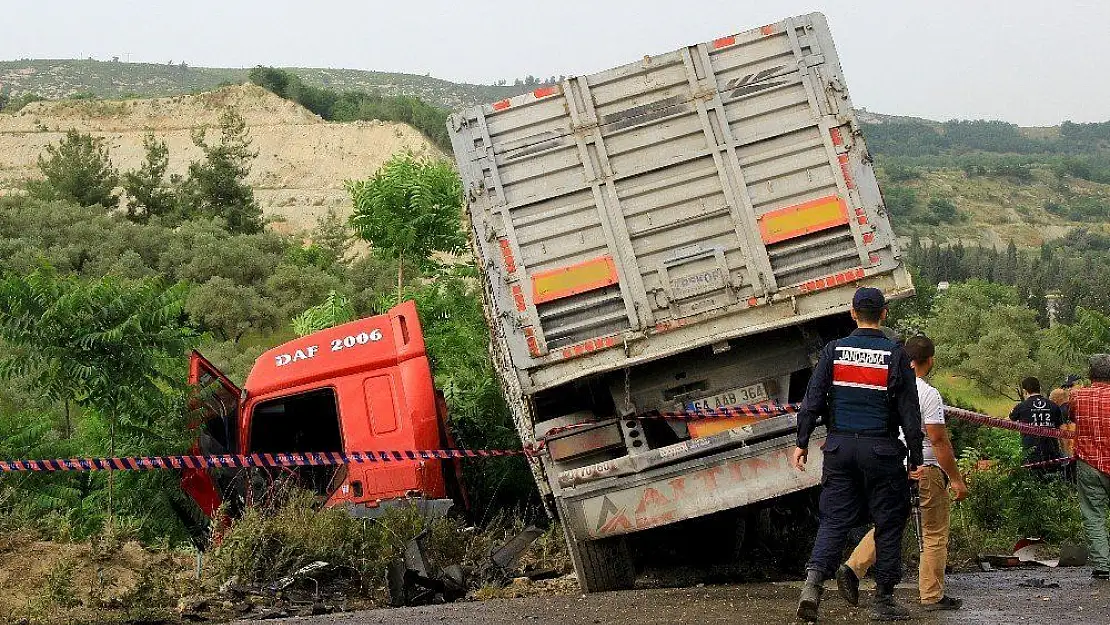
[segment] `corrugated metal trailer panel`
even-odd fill
[[[535,90],[528,94],[455,114],[449,121],[455,155],[467,190],[476,253],[485,272],[491,316],[526,393],[708,343],[843,310],[854,284],[875,283],[895,298],[912,290],[899,258],[824,16],[810,14]]]

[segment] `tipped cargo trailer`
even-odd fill
[[[848,332],[851,295],[859,285],[879,287],[892,301],[912,294],[825,18],[816,12],[663,54],[453,114],[447,123],[468,201],[473,250],[480,266],[495,362],[523,443],[546,442],[547,453],[532,463],[538,486],[562,520],[580,582],[587,592],[630,587],[634,573],[625,535],[708,515],[731,514],[742,524],[745,512],[816,485],[821,474],[820,454],[804,474],[789,467],[797,420],[792,416],[687,422],[637,418],[650,413],[801,400],[821,345]]]

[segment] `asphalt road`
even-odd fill
[[[271,621],[293,625],[417,625],[448,623],[491,625],[526,623],[562,625],[647,625],[751,623],[794,623],[799,582],[789,583],[723,585],[676,589],[649,589],[610,593],[545,596],[387,610],[378,610],[327,616]],[[1089,569],[1027,569],[1019,570],[957,574],[949,577],[949,593],[965,598],[967,607],[963,611],[939,614],[924,612],[914,604],[914,623],[1038,624],[1047,623],[1106,625],[1110,622],[1110,583],[1090,580]],[[842,601],[830,582],[822,608],[822,622],[843,624],[870,623],[866,598],[856,609]],[[903,600],[915,601],[915,586],[903,583],[898,592]],[[1037,584],[1037,579],[1058,588],[1031,588],[1021,584]]]

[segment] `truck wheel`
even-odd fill
[[[568,546],[582,590],[588,593],[631,589],[634,583],[635,573],[631,554],[624,536],[590,541],[574,539],[564,527]]]

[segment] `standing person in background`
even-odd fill
[[[925,380],[934,365],[935,345],[931,339],[921,335],[910,338],[904,346],[915,374],[923,426],[926,434],[923,446],[923,465],[911,476],[918,481],[921,501],[924,550],[921,554],[919,568],[919,591],[921,603],[929,610],[956,610],[963,606],[963,600],[944,593],[944,576],[947,560],[951,503],[948,492],[950,487],[957,502],[967,497],[968,489],[958,469],[954,452],[945,424],[943,400],[939,392]],[[838,589],[849,603],[857,606],[859,598],[859,581],[875,563],[876,557],[874,529],[865,535],[853,552],[847,563],[839,568],[836,574]]]
[[[1064,422],[1060,429],[1074,433],[1076,427],[1070,416],[1070,391],[1080,379],[1078,375],[1069,375],[1059,388],[1053,390],[1048,398],[1061,409],[1061,416]],[[1063,438],[1059,440],[1060,451],[1064,457],[1073,457],[1075,453],[1074,439]],[[1069,480],[1073,476],[1069,473]]]
[[[1034,377],[1027,377],[1020,382],[1024,400],[1013,408],[1010,415],[1010,420],[1039,427],[1058,428],[1064,423],[1060,408],[1042,395],[1040,381]],[[1025,456],[1024,462],[1033,463],[1054,460],[1061,457],[1059,445],[1056,438],[1022,434],[1022,444]],[[1055,468],[1049,467],[1049,472]]]
[[[880,329],[887,313],[884,295],[877,288],[858,288],[853,298],[851,315],[858,327],[850,336],[826,344],[813,373],[798,415],[797,445],[792,456],[793,467],[804,472],[810,436],[823,416],[829,433],[823,448],[824,459],[820,503],[820,525],[799,602],[797,617],[809,621],[817,620],[824,581],[836,573],[850,530],[864,523],[869,513],[874,522],[877,559],[874,568],[877,587],[872,616],[879,620],[907,620],[911,612],[894,599],[894,588],[902,579],[901,540],[909,512],[909,481],[904,461],[908,451],[910,468],[921,466],[923,433],[914,373],[904,349],[886,337]],[[898,440],[899,428],[905,436],[906,444]]]
[[[1092,576],[1100,580],[1110,580],[1110,540],[1108,540],[1107,515],[1110,511],[1110,354],[1096,354],[1090,358],[1090,372],[1091,386],[1072,390],[1070,396],[1070,412],[1077,426],[1076,453],[1078,457],[1076,470],[1081,509],[1088,535],[1090,562],[1093,569]]]

